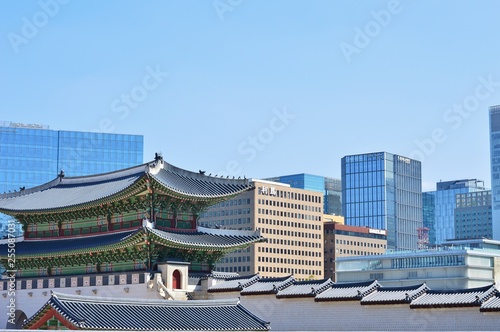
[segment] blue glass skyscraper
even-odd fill
[[[489,107],[490,140],[490,152],[491,174],[491,184],[492,206],[492,216],[493,238],[495,240],[500,240],[500,105],[499,105]]]
[[[422,226],[422,197],[421,162],[409,158],[385,152],[345,156],[341,159],[342,175],[342,207],[346,225],[361,226],[387,230],[387,236],[388,248],[400,250],[417,249],[418,243],[418,231]]]
[[[89,132],[63,131],[50,130],[48,126],[7,122],[0,122],[0,193],[18,190],[22,187],[27,188],[33,187],[53,180],[62,171],[68,176],[80,176],[108,172],[137,165],[143,163],[143,135],[110,134]],[[3,220],[7,217],[0,215]]]
[[[461,194],[481,191],[485,190],[483,181],[475,179],[460,179],[462,180],[445,181],[436,183],[436,191],[425,192],[424,211],[432,211],[434,219],[432,222],[430,219],[430,215],[426,215],[425,221],[425,226],[429,228],[429,235],[434,235],[429,237],[429,245],[441,244],[447,240],[455,239],[455,221],[456,195]],[[428,199],[430,195],[434,199]]]

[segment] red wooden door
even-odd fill
[[[180,289],[181,287],[181,276],[179,270],[175,270],[173,273],[172,278],[172,288],[175,289]]]

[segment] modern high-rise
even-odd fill
[[[108,134],[104,133],[51,130],[47,125],[27,124],[3,121],[0,125],[0,148],[1,152],[0,165],[0,193],[18,191],[22,188],[26,189],[46,183],[54,179],[62,172],[69,176],[79,176],[109,172],[137,165],[143,162],[143,135]],[[2,214],[0,218],[5,220],[9,218]]]
[[[484,191],[484,182],[476,179],[459,179],[461,180],[444,181],[436,183],[436,191],[425,192],[423,203],[423,208],[426,213],[424,220],[424,225],[430,228],[429,234],[433,234],[432,240],[429,241],[429,245],[441,244],[447,240],[455,239],[455,211],[457,200],[456,195],[459,194]],[[433,211],[434,220],[430,222],[431,216],[430,211]],[[432,199],[428,198],[432,195]]]
[[[324,205],[323,209],[325,214],[335,215],[339,216],[342,215],[341,190],[341,180],[339,179],[303,173],[290,175],[267,178],[266,180],[288,184],[293,188],[297,188],[322,192],[324,195]]]
[[[436,245],[435,221],[436,220],[435,215],[435,197],[434,192],[422,192],[423,210],[423,228],[427,232],[427,236],[425,240],[419,248],[420,249],[426,248],[430,245]]]
[[[481,238],[492,239],[493,234],[492,225],[491,198],[491,190],[485,190],[485,191],[466,193],[456,195],[455,221],[455,239],[464,239]]]
[[[235,272],[241,275],[250,275],[258,273],[263,277],[282,277],[286,275],[293,275],[297,279],[323,279],[323,223],[322,219],[323,195],[319,192],[308,190],[293,188],[286,184],[264,180],[252,180],[256,190],[244,192],[227,201],[216,204],[200,215],[199,225],[212,228],[251,230],[260,230],[260,234],[267,239],[267,242],[257,243],[248,248],[235,251],[224,256],[216,264],[216,270],[222,272]]]
[[[500,240],[500,105],[497,105],[489,107],[490,140],[490,153],[491,175],[491,184],[492,206],[492,215],[493,239]]]
[[[422,228],[422,195],[421,162],[402,156],[385,152],[372,153],[346,156],[341,159],[342,173],[342,210],[344,214],[346,225],[371,227],[370,228],[387,230],[387,249],[409,250],[418,249],[418,230]]]

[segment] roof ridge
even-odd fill
[[[218,299],[204,300],[184,300],[166,301],[162,299],[125,298],[115,297],[105,297],[81,295],[77,295],[57,292],[52,291],[51,298],[56,298],[59,302],[64,301],[87,302],[102,303],[106,303],[120,305],[132,304],[145,305],[158,305],[158,304],[166,306],[201,306],[224,305],[236,305],[240,302],[239,298]]]

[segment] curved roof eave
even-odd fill
[[[237,195],[248,190],[253,189],[253,186],[248,179],[222,178],[210,176],[200,172],[196,173],[179,168],[162,161],[161,164],[153,163],[150,172],[150,176],[158,183],[170,191],[184,197],[203,199],[220,199]]]
[[[96,204],[109,202],[110,198],[130,188],[147,176],[164,188],[166,193],[170,193],[180,199],[212,201],[233,197],[243,192],[254,188],[248,179],[240,179],[218,178],[207,175],[201,172],[197,173],[181,169],[159,159],[144,164],[117,171],[94,175],[75,177],[68,177],[60,176],[45,184],[17,192],[0,195],[0,212],[10,215],[43,213],[68,211],[68,209],[77,209]]]

